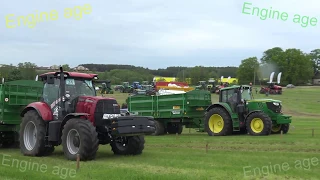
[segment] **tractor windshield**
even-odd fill
[[[69,78],[67,79],[66,80],[66,93],[70,95],[71,96],[75,97],[80,96],[95,96],[96,94],[95,90],[92,83],[92,80],[77,79]]]
[[[252,99],[251,94],[251,92],[249,88],[244,88],[242,91],[241,89],[242,93],[242,99],[247,100],[251,100]]]

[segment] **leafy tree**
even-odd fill
[[[239,84],[248,84],[253,81],[255,73],[256,73],[259,68],[259,63],[257,57],[252,57],[242,60],[237,72],[237,76]]]
[[[23,62],[25,63],[20,63],[18,64],[18,68],[20,72],[22,77],[24,78],[22,79],[26,79],[31,80],[35,78],[37,74],[36,72],[36,68],[37,68],[36,64],[29,62]]]
[[[23,77],[21,71],[17,68],[13,68],[10,72],[7,79],[9,81],[19,80],[23,79]]]

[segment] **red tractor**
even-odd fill
[[[80,160],[85,161],[95,159],[99,144],[110,144],[114,154],[125,155],[136,155],[141,154],[144,148],[144,135],[154,133],[155,129],[153,118],[141,116],[125,116],[121,114],[119,105],[115,99],[97,96],[93,81],[98,78],[96,74],[89,74],[74,72],[65,72],[60,66],[60,71],[47,73],[43,74],[39,76],[44,83],[42,100],[39,102],[34,102],[28,105],[21,113],[22,121],[20,125],[20,147],[22,155],[33,156],[47,156],[54,152],[54,147],[62,144],[65,157],[69,160],[76,160],[79,153]]]
[[[282,94],[282,87],[273,82],[272,82],[274,74],[274,72],[272,72],[270,76],[269,86],[267,87],[261,87],[260,92],[260,94]],[[277,83],[279,84],[280,84],[280,81],[282,73],[280,72],[278,75],[277,79]]]

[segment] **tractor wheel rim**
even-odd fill
[[[216,114],[214,114],[210,117],[209,122],[209,129],[214,133],[218,133],[222,131],[224,127],[224,123],[223,119],[220,115]]]
[[[78,131],[74,129],[72,129],[68,132],[67,136],[67,140],[66,142],[68,151],[72,154],[74,155],[78,153],[79,152],[80,144],[80,137]]]
[[[282,125],[280,124],[276,124],[278,125],[273,125],[271,130],[273,131],[271,132],[277,132],[281,130]]]
[[[35,123],[31,121],[29,122],[28,122],[24,130],[23,138],[24,140],[24,144],[27,150],[31,151],[32,150],[33,150],[36,144],[37,140],[37,129],[35,124],[33,124]]]
[[[251,122],[250,125],[253,132],[258,133],[262,132],[263,128],[264,128],[264,124],[262,120],[263,119],[258,118],[254,118]]]

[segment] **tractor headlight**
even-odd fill
[[[273,105],[278,106],[280,105],[280,103],[274,102],[273,101]]]

